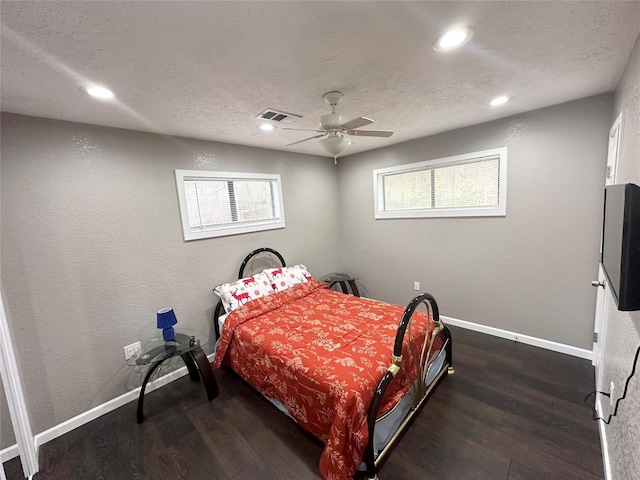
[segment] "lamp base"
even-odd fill
[[[171,341],[175,341],[175,335],[174,328],[172,327],[167,327],[162,330],[163,338],[164,341],[167,342]]]

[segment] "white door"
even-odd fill
[[[601,266],[598,267],[598,280],[591,283],[598,288],[595,318],[594,332],[593,355],[592,363],[596,366],[596,385],[599,390],[602,386],[599,384],[601,359],[605,342],[605,338],[607,319],[606,313],[610,294],[607,289],[605,276]],[[608,153],[605,185],[611,185],[616,183],[616,172],[620,142],[620,136],[622,124],[622,111],[612,126],[609,133]]]

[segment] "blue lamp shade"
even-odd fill
[[[175,333],[173,327],[177,322],[177,319],[174,312],[172,308],[165,308],[157,312],[157,328],[162,329],[163,333],[163,337],[164,341],[175,341]]]

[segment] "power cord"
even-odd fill
[[[635,358],[634,358],[632,370],[630,374],[626,379],[623,394],[616,402],[615,407],[613,413],[608,416],[607,421],[602,417],[597,416],[597,412],[595,406],[595,399],[594,397],[593,419],[594,421],[601,420],[608,425],[610,422],[612,417],[616,416],[620,402],[625,399],[630,381],[634,375],[636,371],[636,367],[640,356],[640,345],[636,351]],[[591,395],[600,394],[607,397],[611,397],[610,393],[594,390],[586,396],[584,400],[586,404]]]

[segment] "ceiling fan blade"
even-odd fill
[[[284,127],[280,129],[282,130],[301,131],[321,132],[325,132],[324,130],[314,129],[306,129],[294,128]]]
[[[364,126],[374,123],[374,120],[366,117],[358,117],[342,124],[340,127],[348,130],[352,130]]]
[[[286,147],[291,146],[308,141],[314,139],[322,137],[326,135],[326,133],[322,133],[321,135],[318,135],[306,138],[302,140],[298,141],[285,145]]]
[[[364,130],[351,130],[346,133],[352,136],[358,136],[381,137],[389,137],[393,135],[394,131],[386,131]]]

